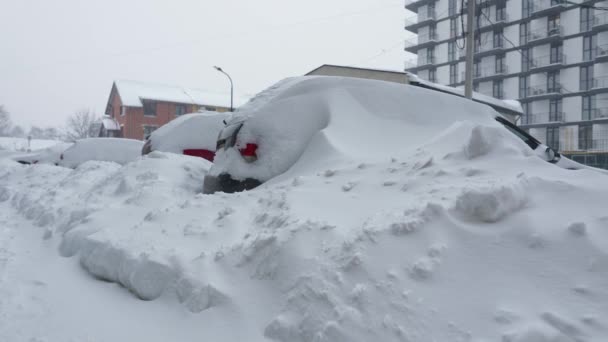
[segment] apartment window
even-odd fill
[[[428,18],[434,18],[435,12],[435,3],[432,2],[428,4],[427,8],[427,12]]]
[[[529,71],[530,65],[531,56],[530,51],[529,49],[522,49],[521,52],[521,68],[523,72],[525,72]]]
[[[529,32],[529,27],[530,23],[528,22],[529,23],[524,23],[520,24],[520,45],[523,45],[527,43]]]
[[[450,20],[450,37],[453,38],[458,36],[458,20],[457,18],[453,18],[451,19]]]
[[[493,33],[493,47],[495,48],[499,48],[503,47],[503,41],[502,37],[503,33],[502,29],[498,30],[495,30]]]
[[[186,105],[183,105],[179,104],[175,106],[175,115],[178,116],[182,115],[186,113],[187,109]]]
[[[584,36],[583,39],[583,59],[584,61],[588,61],[592,60],[595,56],[594,52],[596,44],[597,39],[596,36]]]
[[[521,104],[523,113],[522,118],[522,124],[529,124],[531,123],[529,110],[530,104],[526,102]]]
[[[434,64],[435,62],[434,55],[434,47],[431,47],[426,50],[427,59],[427,63],[430,64]]]
[[[519,77],[519,98],[523,98],[527,97],[528,87],[528,77],[524,77]]]
[[[562,119],[562,100],[560,99],[551,99],[549,102],[549,121],[552,122],[561,121]]]
[[[550,93],[557,92],[557,93],[561,92],[561,87],[559,81],[559,71],[555,71],[553,72],[548,72],[547,75],[547,92]]]
[[[529,17],[532,11],[533,7],[533,0],[522,0],[522,17],[525,18]]]
[[[457,12],[457,0],[449,0],[448,5],[449,15],[451,16],[456,14]]]
[[[590,120],[592,117],[592,113],[595,106],[594,105],[594,97],[592,96],[583,96],[582,99],[582,120]]]
[[[429,40],[435,40],[436,38],[436,26],[434,25],[430,25],[429,28]]]
[[[588,150],[592,148],[592,146],[593,126],[589,124],[585,125],[580,125],[579,128],[578,136],[579,144],[579,150]]]
[[[434,82],[435,84],[436,80],[436,68],[435,70],[434,68],[429,70],[429,80],[430,82]]]
[[[458,74],[458,64],[450,64],[449,67],[449,79],[450,77],[449,83],[452,85],[458,83],[457,72]]]
[[[555,150],[559,150],[559,127],[547,127],[546,130],[546,138],[547,145]]]
[[[143,105],[144,113],[145,116],[156,116],[157,114],[157,103],[153,101],[149,101],[145,100],[147,101],[143,101]]]
[[[448,61],[454,61],[457,59],[456,56],[456,47],[455,42],[448,42]]]
[[[559,43],[555,43],[551,44],[550,53],[550,64],[560,63],[562,62],[563,50],[563,46],[561,42]]]
[[[506,20],[506,2],[503,2],[496,5],[496,21],[502,21]]]
[[[555,15],[550,15],[547,20],[547,25],[548,35],[559,33],[560,19],[560,15],[558,14],[553,14]]]
[[[144,139],[146,139],[147,140],[153,131],[154,131],[158,128],[157,126],[145,125],[143,126],[144,132]]]
[[[505,56],[503,55],[496,55],[495,60],[495,72],[499,74],[506,72],[506,67],[504,62]]]
[[[475,77],[479,77],[481,74],[481,66],[479,62],[480,61],[475,61],[473,67],[473,76]]]
[[[580,10],[580,31],[583,32],[591,30],[593,25],[593,8],[581,7]]]
[[[593,80],[593,66],[588,66],[584,67],[580,67],[580,90],[582,91],[586,91],[592,88]]]
[[[500,99],[502,99],[504,94],[503,93],[503,82],[502,80],[498,80],[493,82],[493,97]]]

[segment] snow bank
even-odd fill
[[[608,295],[606,280],[608,238],[606,206],[607,176],[591,170],[568,171],[538,159],[516,137],[503,133],[490,117],[487,121],[469,120],[447,123],[428,137],[412,127],[403,138],[412,144],[391,146],[392,126],[400,124],[382,104],[368,104],[354,91],[337,92],[319,107],[332,109],[334,99],[354,99],[344,112],[357,114],[363,127],[338,128],[349,122],[347,115],[333,115],[321,130],[312,135],[298,162],[287,172],[253,191],[231,194],[201,195],[203,178],[212,165],[205,160],[156,151],[123,167],[115,163],[89,162],[74,170],[46,165],[31,167],[0,160],[0,208],[6,213],[16,213],[40,226],[40,238],[60,242],[60,254],[77,259],[84,270],[96,278],[116,282],[135,295],[120,300],[156,300],[169,308],[172,301],[184,305],[183,319],[195,319],[214,332],[213,340],[230,340],[232,330],[241,332],[251,341],[551,341],[603,341],[607,339]],[[366,133],[362,152],[348,145],[357,135],[353,133]],[[204,325],[211,320],[230,323],[230,329],[221,330]],[[415,120],[433,120],[425,107],[413,113]],[[373,119],[357,111],[367,105],[375,107]],[[16,311],[5,311],[6,317],[16,317]],[[284,101],[295,100],[286,93]]]
[[[141,155],[141,151],[143,146],[143,142],[138,140],[118,138],[89,138],[87,139],[77,140],[72,146],[63,152],[63,158],[59,164],[63,166],[74,168],[88,161],[98,161],[113,162],[124,165],[135,160]]]

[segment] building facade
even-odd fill
[[[594,166],[608,168],[608,12],[592,8],[608,6],[608,2],[579,0],[575,2],[559,0],[477,0],[475,24],[474,90],[501,99],[516,99],[521,102],[524,112],[519,124],[539,140],[577,161]],[[404,68],[429,81],[454,86],[464,86],[465,61],[463,27],[466,23],[466,0],[406,0],[405,8],[415,14],[405,20],[405,29],[416,34],[417,38],[406,41],[405,50],[417,55],[416,59],[407,61]]]
[[[174,86],[161,85],[132,81],[114,81],[106,107],[106,131],[109,127],[118,132],[113,132],[111,136],[118,136],[126,138],[142,140],[147,138],[153,131],[177,117],[184,114],[203,110],[224,112],[230,109],[230,95],[217,94]],[[242,103],[242,99],[235,99],[235,103]],[[109,123],[116,122],[118,129]]]

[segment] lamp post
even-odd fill
[[[220,72],[227,76],[230,82],[231,87],[231,91],[230,108],[231,113],[233,110],[233,82],[229,74],[222,70],[222,68],[217,66],[214,66],[215,69]]]

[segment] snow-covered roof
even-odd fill
[[[131,107],[142,107],[142,100],[152,100],[188,104],[216,106],[230,108],[230,93],[217,93],[196,89],[186,88],[178,86],[164,85],[126,80],[117,80],[114,83],[124,106]],[[234,108],[246,102],[246,99],[239,96],[234,96]]]
[[[340,65],[328,64],[324,64],[320,66],[307,73],[306,75],[314,75],[315,72],[325,67],[341,68],[346,69],[366,70],[369,71],[386,72],[390,73],[405,74],[405,72],[401,70],[394,69],[380,68],[370,68],[366,67],[348,66]]]
[[[495,110],[503,112],[505,111],[512,115],[523,115],[523,110],[521,104],[516,100],[502,100],[477,92],[473,92],[473,100],[482,103],[492,106]],[[464,97],[464,89],[460,88],[456,88],[426,81],[414,74],[406,72],[407,77],[410,79],[410,83],[416,83],[423,86]]]
[[[107,130],[120,130],[120,126],[118,122],[112,118],[108,116],[104,116],[102,119],[102,123],[103,127]]]

